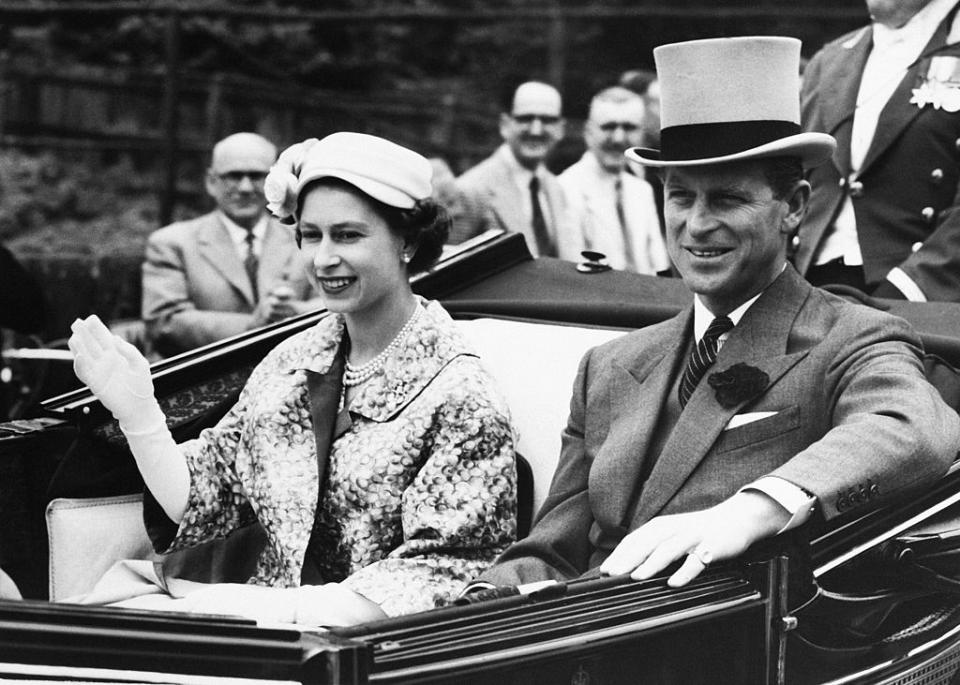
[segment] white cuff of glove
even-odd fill
[[[167,427],[164,415],[155,398],[150,397],[148,406],[142,406],[138,412],[118,420],[141,474],[148,489],[169,518],[177,524],[181,521],[186,509],[189,495],[190,479],[186,461]]]

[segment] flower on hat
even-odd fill
[[[283,151],[270,169],[264,182],[264,194],[267,201],[267,209],[276,217],[285,223],[293,223],[293,216],[296,210],[298,177],[308,152],[312,146],[319,141],[315,138],[310,138],[292,145]]]
[[[712,373],[708,378],[708,384],[714,389],[717,401],[723,407],[729,409],[735,407],[757,395],[765,389],[769,382],[769,376],[759,368],[740,362],[723,371]]]

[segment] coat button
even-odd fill
[[[955,142],[955,146],[958,151],[960,151],[960,138],[957,138]]]
[[[930,178],[933,183],[939,183],[943,180],[944,176],[944,171],[940,168],[936,168],[931,171]]]
[[[842,177],[841,177],[838,182],[839,187],[842,189],[846,187],[847,185],[847,179]]]
[[[911,247],[911,252],[916,252],[923,247],[923,243],[919,241],[914,243],[913,243]]]
[[[863,194],[863,186],[862,182],[858,181],[851,181],[849,184],[849,188],[850,196],[854,198],[860,198]]]
[[[936,213],[933,207],[927,207],[923,208],[921,212],[922,216],[927,222],[931,222],[934,220]]]

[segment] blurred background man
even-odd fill
[[[320,300],[311,300],[312,289],[294,258],[297,251],[293,231],[266,215],[263,182],[277,154],[273,143],[254,133],[236,133],[216,144],[206,178],[206,192],[216,201],[217,209],[193,220],[175,223],[153,233],[148,241],[143,269],[143,317],[154,348],[163,355],[170,355],[219,340],[321,306]]]
[[[552,85],[536,81],[527,81],[515,90],[500,117],[499,131],[504,142],[492,155],[457,178],[457,185],[463,193],[490,212],[497,227],[524,235],[533,256],[549,256],[575,260],[579,258],[579,245],[570,243],[573,232],[570,228],[565,197],[556,177],[544,166],[544,158],[564,135],[561,95]]]
[[[639,95],[623,87],[612,87],[599,92],[592,100],[584,131],[584,138],[588,149],[578,162],[569,167],[558,177],[570,204],[573,226],[585,249],[604,253],[611,267],[647,274],[669,271],[669,261],[661,234],[653,190],[646,180],[627,171],[624,150],[643,145],[644,100]]]

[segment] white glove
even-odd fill
[[[194,613],[236,615],[268,623],[293,623],[310,626],[331,626],[354,625],[384,618],[386,614],[374,603],[362,596],[335,583],[287,588],[270,587],[247,584],[230,584],[222,583],[205,586],[189,592],[178,603],[175,609]]]
[[[179,524],[187,505],[190,481],[186,462],[167,428],[164,415],[155,397],[148,361],[133,345],[112,334],[95,314],[84,320],[77,320],[70,326],[73,333],[67,343],[74,356],[74,369],[77,376],[118,421],[148,488],[170,519]]]
[[[120,423],[125,433],[139,433],[155,428],[158,418],[162,421],[163,416],[155,397],[148,361],[143,356],[133,345],[112,334],[96,315],[91,315],[87,319],[75,321],[71,326],[73,334],[68,341],[68,346],[74,355],[74,370],[77,376]]]

